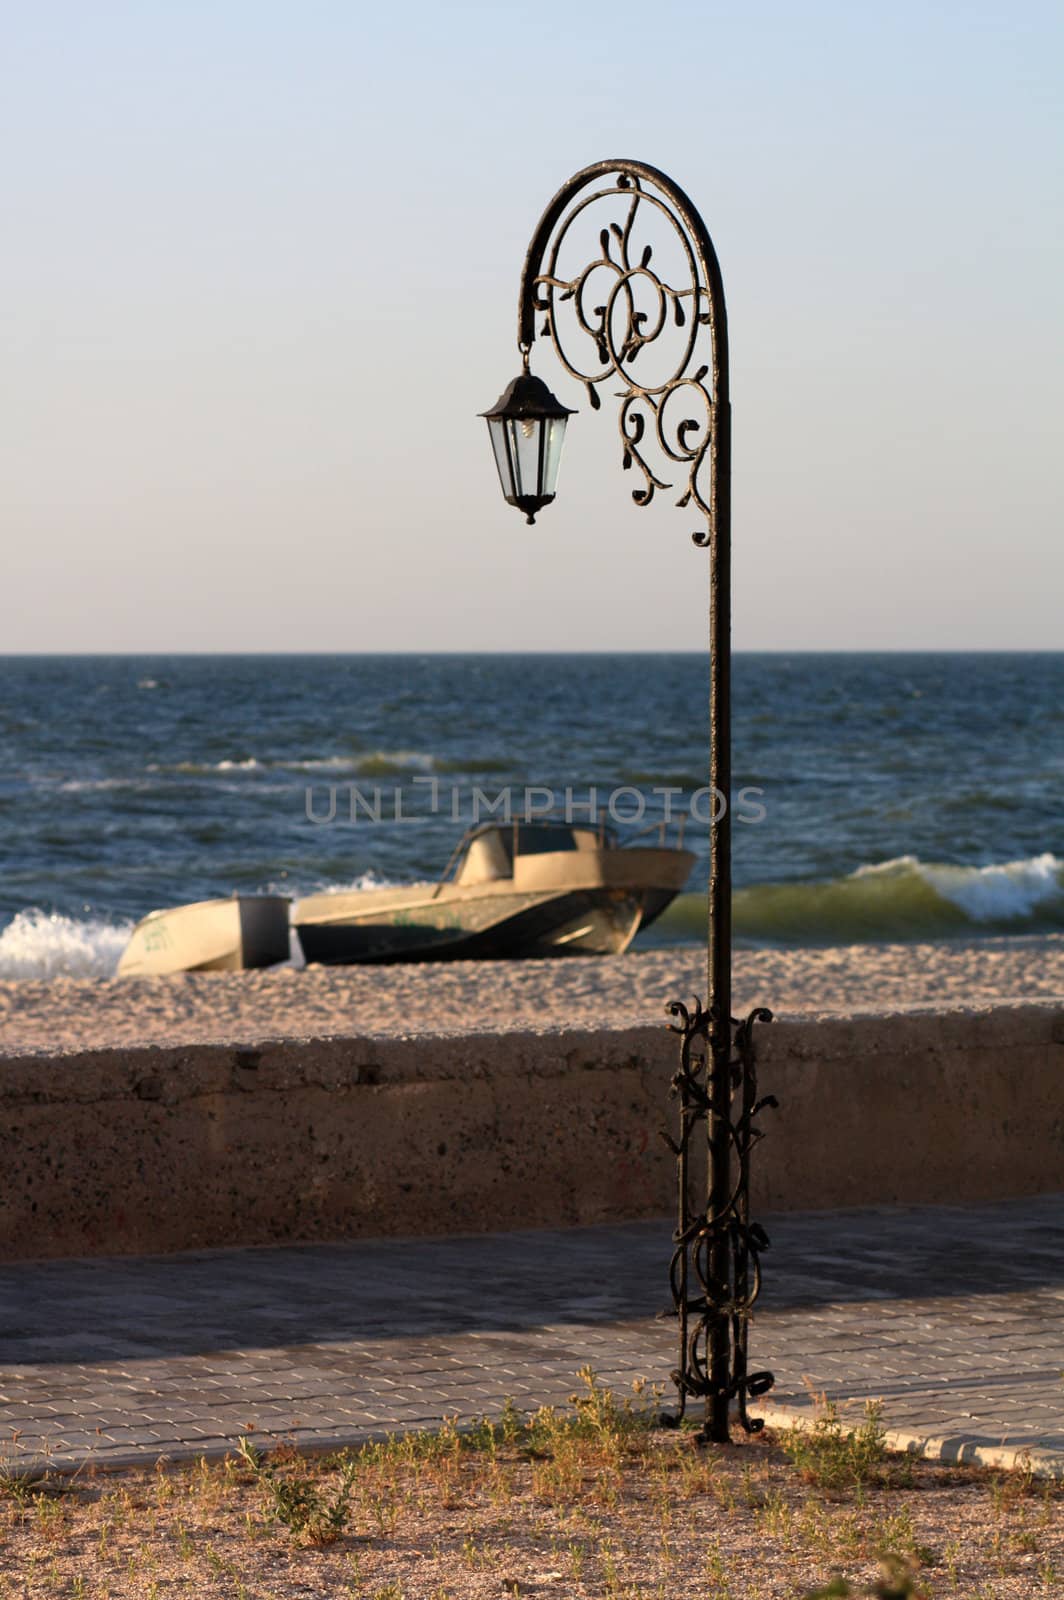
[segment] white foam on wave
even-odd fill
[[[428,752],[401,749],[397,750],[375,750],[356,757],[340,755],[303,759],[299,758],[263,760],[253,757],[238,759],[227,758],[211,763],[188,761],[169,763],[151,762],[145,769],[154,774],[208,775],[214,773],[247,772],[274,769],[279,771],[365,774],[371,777],[401,776],[404,772],[431,773],[436,769],[436,758]]]
[[[421,751],[400,749],[396,750],[375,750],[356,756],[338,754],[319,758],[294,759],[278,759],[273,765],[291,771],[364,773],[370,776],[401,776],[404,772],[429,773],[435,770],[437,763],[434,755]]]
[[[105,791],[144,788],[144,779],[114,777],[102,779],[65,779],[58,786],[60,792],[67,793]]]
[[[1032,916],[1039,907],[1064,896],[1064,862],[1049,851],[1036,857],[978,867],[923,863],[912,854],[857,869],[853,878],[916,875],[941,897],[956,906],[975,922],[1017,921]]]
[[[344,883],[330,883],[322,885],[311,892],[327,894],[338,894],[387,888],[410,887],[409,883],[401,883],[380,876],[371,869],[363,873],[351,881]],[[290,893],[294,891],[285,890]]]
[[[299,760],[295,759],[280,761],[276,764],[285,769],[296,771],[350,771],[357,770],[358,761],[346,756],[329,757]]]
[[[18,913],[0,933],[0,979],[49,979],[57,977],[108,977],[113,975],[132,930],[132,923],[114,923],[97,919],[79,920],[31,907]]]
[[[146,770],[151,773],[177,773],[185,775],[202,775],[214,772],[245,771],[259,770],[263,765],[257,758],[251,757],[243,759],[224,759],[215,763],[203,763],[187,761],[170,764],[153,762],[147,764]]]

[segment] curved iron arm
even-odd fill
[[[632,495],[638,505],[648,505],[656,490],[671,487],[646,457],[647,421],[665,462],[688,466],[688,480],[678,504],[694,503],[706,518],[706,529],[694,534],[696,543],[706,545],[727,534],[730,439],[729,365],[726,310],[720,266],[707,228],[688,196],[668,176],[649,164],[624,159],[594,163],[575,174],[554,196],[540,219],[526,255],[519,293],[518,344],[526,365],[536,336],[536,316],[543,314],[542,335],[550,338],[562,365],[585,386],[593,409],[602,406],[596,386],[618,378],[623,385],[619,421],[625,467],[638,466],[645,484]],[[619,198],[627,203],[624,224],[614,221],[600,230],[601,253],[572,278],[558,276],[559,254],[572,224],[592,208]],[[690,271],[690,282],[677,286],[666,283],[652,266],[653,245],[638,250],[635,234],[641,206],[668,220],[679,239]],[[681,357],[673,373],[661,383],[640,383],[630,370],[644,347],[653,343],[669,327],[686,330]],[[558,329],[557,304],[572,300],[579,330],[589,338],[599,364],[589,371],[572,358]],[[582,297],[597,267],[613,273],[616,280],[605,305],[587,308]],[[655,320],[636,308],[634,286],[640,280],[659,309]],[[681,398],[695,398],[704,415],[673,417]],[[620,302],[622,337],[614,332],[615,308]],[[700,481],[703,467],[708,465],[708,486]]]

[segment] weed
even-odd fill
[[[341,1464],[339,1481],[327,1497],[320,1491],[309,1472],[281,1474],[277,1465],[270,1461],[244,1436],[238,1442],[239,1459],[265,1491],[269,1502],[271,1519],[281,1524],[296,1538],[315,1545],[331,1544],[342,1536],[350,1517],[350,1499],[361,1457],[348,1454],[338,1458]]]
[[[11,1499],[21,1507],[25,1506],[33,1495],[40,1490],[45,1480],[45,1473],[40,1469],[30,1469],[20,1470],[0,1463],[0,1499]]]
[[[263,1537],[263,1530],[250,1512],[245,1512],[242,1520],[245,1537],[250,1541],[255,1542]]]
[[[731,1483],[727,1477],[721,1476],[714,1476],[710,1481],[710,1489],[719,1506],[728,1514],[738,1511],[738,1501]]]
[[[917,1588],[912,1570],[905,1560],[895,1554],[889,1553],[882,1557],[882,1568],[880,1580],[874,1587],[860,1590],[854,1589],[844,1577],[837,1576],[825,1586],[803,1596],[803,1600],[841,1600],[845,1597],[861,1595],[874,1596],[878,1600],[924,1600],[921,1591]]]
[[[55,1542],[64,1532],[67,1521],[66,1509],[59,1501],[41,1494],[34,1498],[33,1518],[38,1534],[48,1542]]]
[[[685,1448],[678,1456],[680,1485],[679,1492],[686,1498],[700,1497],[714,1489],[719,1463],[719,1456],[708,1448]]]
[[[604,1586],[605,1594],[612,1600],[620,1593],[620,1578],[615,1559],[612,1545],[607,1541],[602,1541],[599,1552],[602,1579]]]
[[[393,1495],[389,1493],[365,1493],[362,1499],[363,1506],[373,1518],[379,1538],[384,1539],[394,1534],[398,1522],[399,1506]]]
[[[708,1600],[732,1600],[732,1593],[723,1561],[718,1548],[712,1548],[706,1555],[704,1566]]]
[[[770,1493],[766,1496],[758,1510],[758,1519],[767,1534],[773,1538],[785,1543],[793,1534],[794,1514],[786,1502],[781,1492],[777,1490]]]
[[[856,1486],[879,1479],[886,1452],[881,1404],[867,1401],[864,1420],[856,1429],[847,1428],[839,1417],[834,1402],[823,1402],[811,1426],[804,1428],[793,1427],[779,1438],[781,1447],[805,1480],[824,1488],[837,1489]]]
[[[958,1584],[959,1567],[958,1562],[961,1552],[961,1545],[959,1540],[951,1540],[943,1549],[942,1558],[951,1586],[956,1588]]]
[[[991,1477],[990,1488],[991,1501],[995,1514],[1006,1517],[1014,1510],[1018,1502],[1035,1492],[1035,1481],[1029,1457],[1022,1457],[1020,1466],[1015,1470],[1008,1473],[996,1473]]]
[[[580,1583],[587,1558],[587,1546],[577,1541],[571,1541],[568,1546],[568,1553],[571,1572],[574,1581]]]
[[[910,1510],[905,1506],[894,1514],[886,1516],[875,1530],[874,1538],[878,1550],[887,1552],[892,1551],[902,1551],[923,1559],[925,1548],[918,1544]]]
[[[514,1443],[520,1435],[524,1422],[522,1415],[517,1408],[512,1397],[507,1397],[500,1417],[498,1426],[503,1442],[509,1445]]]

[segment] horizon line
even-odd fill
[[[434,657],[520,658],[525,657],[691,656],[708,658],[711,652],[709,647],[630,649],[616,646],[590,649],[554,648],[503,649],[432,649],[416,648],[364,650],[340,649],[311,650],[289,649],[112,649],[0,651],[0,661],[33,660],[87,660],[153,658],[201,659],[274,659],[279,657],[296,659]],[[1064,648],[1044,646],[893,646],[855,648],[846,646],[743,648],[732,648],[731,656],[840,656],[925,655],[929,656],[992,655],[1064,655]]]

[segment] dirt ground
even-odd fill
[[[848,1439],[828,1415],[817,1437],[766,1435],[724,1447],[699,1447],[692,1434],[662,1431],[640,1400],[618,1403],[592,1381],[569,1413],[547,1411],[459,1435],[452,1427],[328,1457],[308,1458],[290,1450],[260,1458],[252,1441],[224,1462],[168,1466],[31,1483],[0,1473],[0,1598],[8,1600],[69,1596],[82,1600],[160,1600],[201,1594],[243,1600],[478,1600],[504,1595],[613,1600],[794,1600],[814,1593],[992,1600],[1034,1600],[1064,1594],[1064,1485],[1029,1477],[917,1462],[884,1454],[874,1418]]]

